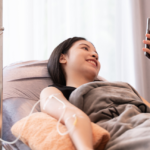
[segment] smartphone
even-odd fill
[[[147,18],[146,32],[146,34],[150,34],[150,18]],[[146,52],[144,52],[145,56],[149,58],[150,60],[150,54]],[[146,44],[145,43],[145,48],[146,48],[150,49],[150,45]],[[146,36],[145,40],[150,40],[150,38],[147,38]]]

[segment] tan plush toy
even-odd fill
[[[23,130],[21,135],[20,140],[28,146],[33,150],[76,150],[76,149],[69,135],[69,134],[62,136],[57,132],[57,128],[56,127],[58,120],[45,113],[41,112],[38,112],[31,114]],[[93,141],[94,146],[93,144],[94,149],[99,150],[103,150],[105,147],[110,138],[110,136],[109,132],[104,129],[96,124],[92,122],[91,123],[92,127]],[[16,137],[18,137],[21,131],[22,127],[26,121],[26,120],[28,116],[18,121],[12,126],[11,130],[12,134]],[[60,123],[59,126],[59,130],[63,133],[67,131],[67,130],[66,126]]]

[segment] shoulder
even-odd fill
[[[40,98],[42,98],[46,97],[51,94],[61,93],[62,95],[62,93],[58,88],[51,86],[49,87],[47,87],[42,90],[40,94]]]

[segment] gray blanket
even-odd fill
[[[97,81],[93,81],[95,82],[90,82],[82,85],[74,90],[71,94],[69,98],[70,103],[71,103],[86,113],[89,117],[91,121],[97,124],[107,130],[110,134],[111,138],[107,144],[105,150],[150,150],[150,108],[144,104],[138,92],[129,84],[125,82],[115,82]]]

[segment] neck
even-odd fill
[[[93,82],[95,78],[96,77],[87,77],[76,74],[71,74],[73,75],[69,75],[69,79],[68,77],[66,81],[66,86],[71,86],[77,88],[82,85],[86,83]]]

